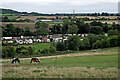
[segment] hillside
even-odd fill
[[[0,9],[1,12],[2,10],[2,14],[20,14],[22,13],[14,10],[8,9]]]

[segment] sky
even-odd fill
[[[46,13],[72,13],[74,8],[76,14],[77,13],[87,13],[98,12],[102,12],[117,13],[118,11],[118,4],[119,0],[0,0],[0,4],[1,2],[0,8],[3,8],[16,10],[22,12],[31,12]]]

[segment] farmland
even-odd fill
[[[2,26],[6,26],[4,25],[12,23],[15,27],[21,27],[19,28],[24,29],[26,27],[30,27],[31,31],[34,31],[35,29],[35,23],[31,22],[2,22]],[[107,22],[108,24],[112,24],[114,21],[117,25],[119,23],[118,20],[98,20],[99,21],[103,23]],[[63,24],[61,23],[55,23],[49,22],[51,23],[48,23],[50,27],[51,27],[56,24]],[[91,21],[85,21],[85,23],[89,23],[93,21]],[[97,21],[97,20],[96,20],[96,21]]]
[[[89,53],[89,51],[81,51],[78,53],[74,53],[67,55],[63,55],[61,58],[59,54],[56,59],[56,56],[50,57],[52,58],[46,57],[40,57],[41,63],[39,64],[34,63],[30,64],[29,65],[30,59],[21,58],[21,64],[13,64],[13,66],[8,58],[8,60],[4,60],[4,58],[2,63],[3,67],[3,71],[2,72],[3,78],[117,78],[118,76],[118,57],[117,52],[118,48],[114,47],[116,48],[98,49],[98,51],[94,53],[92,52]],[[75,56],[73,56],[78,54],[82,54],[81,55]],[[89,54],[92,54],[90,57]],[[97,54],[99,55],[96,55]]]
[[[35,51],[42,50],[46,48],[49,48],[50,47],[50,43],[37,43],[33,45],[19,45],[18,47],[24,46],[25,47],[31,46],[34,47]]]

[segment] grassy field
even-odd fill
[[[22,46],[27,47],[31,46],[34,47],[35,51],[41,50],[40,51],[42,50],[50,47],[50,43],[34,43],[36,44],[31,45],[33,44],[27,45],[20,45],[16,47],[21,47]]]
[[[118,55],[114,54],[109,54],[111,55],[102,55],[86,56],[68,57],[64,57],[66,56],[59,58],[58,56],[57,58],[55,57],[48,59],[40,59],[41,63],[39,64],[34,63],[30,64],[30,60],[22,60],[20,65],[18,64],[14,64],[12,65],[10,61],[4,61],[2,62],[3,67],[2,71],[3,78],[117,78],[118,76]],[[98,49],[99,53],[111,53],[117,52],[118,48],[111,48],[107,49]],[[86,53],[87,51],[82,52],[82,54]],[[92,53],[95,54],[97,53]],[[91,54],[90,52],[89,54]]]
[[[14,20],[18,18],[19,17],[8,17],[9,20]]]
[[[15,14],[0,14],[0,16],[15,16]]]

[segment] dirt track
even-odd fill
[[[74,57],[85,56],[92,56],[101,55],[105,55],[118,54],[117,52],[113,52],[103,53],[98,53],[95,52],[91,53],[81,53],[71,54],[61,55],[57,55],[57,59],[58,58],[70,57]],[[55,58],[56,56],[46,56],[44,57],[38,57],[36,58],[43,59]],[[20,58],[20,60],[30,60],[32,58]],[[2,61],[11,61],[13,59],[2,59]],[[1,63],[1,59],[0,61]]]

